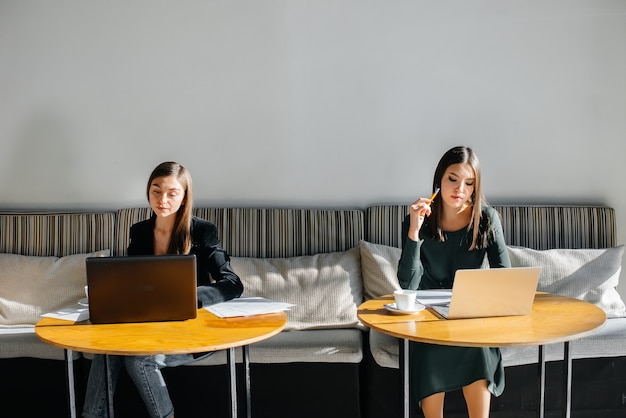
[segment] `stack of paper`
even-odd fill
[[[206,307],[205,309],[217,316],[222,318],[231,317],[248,316],[278,312],[286,310],[295,305],[259,297],[241,297]]]
[[[450,289],[438,289],[436,290],[418,290],[416,298],[418,303],[426,306],[447,305],[450,303],[452,290]]]
[[[42,315],[42,317],[46,317],[59,319],[77,322],[80,322],[89,319],[89,308],[81,305],[75,306],[48,313]]]

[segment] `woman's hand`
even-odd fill
[[[427,198],[420,198],[409,205],[410,225],[409,224],[408,238],[414,241],[419,241],[419,232],[426,216],[430,216],[431,212],[431,208],[430,206],[431,200]]]

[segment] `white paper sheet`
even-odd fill
[[[232,300],[205,307],[205,309],[217,316],[222,318],[244,316],[249,316],[261,314],[272,313],[286,310],[295,305],[259,297],[243,297],[232,299]]]
[[[452,289],[438,289],[436,290],[418,290],[416,298],[418,303],[420,303],[426,306],[445,305],[450,304]]]
[[[89,319],[89,308],[85,306],[79,305],[66,308],[56,311],[48,313],[42,315],[42,317],[46,317],[66,320],[70,321],[79,322]]]

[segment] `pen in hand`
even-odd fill
[[[430,198],[430,200],[429,198],[430,202],[429,205],[433,203],[432,202],[438,193],[439,193],[440,189],[441,188],[436,188],[434,192]]]

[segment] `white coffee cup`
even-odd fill
[[[408,311],[412,311],[416,309],[416,298],[417,292],[414,290],[401,289],[403,290],[395,290],[394,294],[395,301],[397,310]]]

